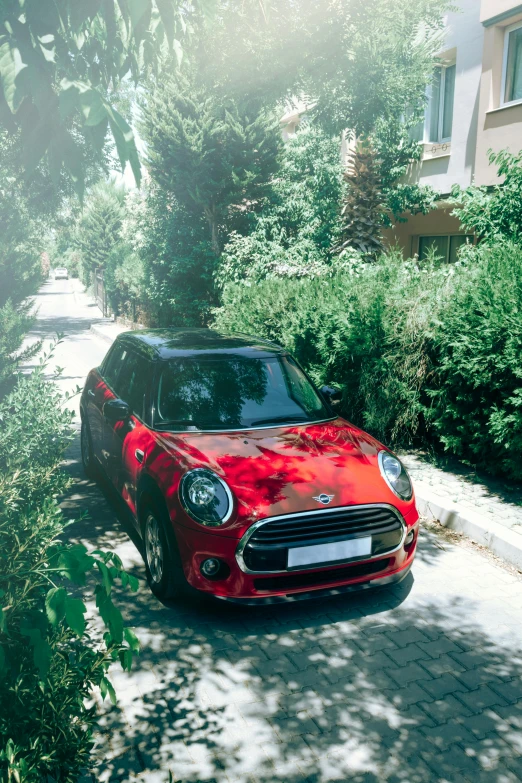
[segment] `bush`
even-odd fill
[[[112,661],[119,659],[124,668],[130,668],[137,641],[131,630],[124,627],[120,612],[112,602],[111,593],[115,579],[137,590],[137,581],[122,571],[120,559],[113,553],[87,552],[84,546],[65,543],[61,540],[64,523],[56,498],[67,487],[68,479],[57,469],[71,436],[71,413],[62,409],[62,400],[54,384],[45,379],[45,367],[42,363],[31,375],[21,375],[13,391],[0,403],[0,641],[0,776],[2,782],[39,783],[48,776],[61,783],[73,783],[82,768],[88,766],[96,713],[86,702],[95,686],[115,700],[114,691],[106,675]],[[82,585],[94,569],[100,575],[95,587],[96,604],[105,628],[103,642],[86,621],[86,608],[75,585]]]
[[[458,276],[453,295],[440,314],[436,340],[436,370],[429,392],[432,402],[429,418],[441,442],[449,452],[470,460],[487,471],[502,473],[519,482],[522,478],[522,468],[519,455],[522,444],[522,246],[508,241],[497,241],[494,246],[482,246],[474,251],[464,273]]]
[[[343,388],[343,414],[382,440],[398,447],[424,441],[492,472],[498,472],[520,481],[522,477],[519,455],[522,442],[522,246],[508,241],[471,248],[456,265],[404,262],[393,253],[373,265],[354,266],[355,274],[337,273],[334,277],[309,280],[265,280],[253,286],[230,284],[225,287],[222,307],[215,311],[215,325],[219,328],[265,336],[287,347],[319,383],[335,383]]]
[[[431,369],[432,351],[430,328],[433,317],[451,288],[452,275],[445,269],[432,265],[422,268],[411,262],[405,264],[399,254],[393,253],[374,265],[362,264],[352,266],[352,274],[340,271],[332,277],[309,280],[266,280],[251,287],[230,285],[225,288],[222,308],[215,312],[215,324],[221,328],[261,335],[287,346],[318,383],[335,383],[343,387],[343,410],[352,421],[372,431],[377,437],[399,444],[409,443],[423,426],[423,414],[426,398],[424,388]]]
[[[319,128],[306,124],[284,145],[278,175],[272,184],[271,197],[259,214],[251,215],[252,227],[250,233],[232,232],[224,249],[216,274],[217,285],[221,287],[228,282],[255,281],[270,277],[309,277],[324,274],[329,268],[331,248],[339,229],[339,206],[342,188],[342,168],[339,151],[339,139],[331,137]]]

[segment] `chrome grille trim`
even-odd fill
[[[382,508],[391,511],[397,518],[402,528],[401,541],[395,548],[372,556],[366,556],[340,561],[336,561],[335,565],[339,565],[352,562],[359,562],[385,558],[402,548],[407,534],[407,529],[404,519],[398,510],[393,505],[382,503],[354,505],[330,508],[309,510],[297,513],[281,515],[265,518],[256,522],[248,529],[240,540],[236,550],[235,557],[239,567],[244,573],[256,575],[265,574],[282,574],[289,573],[289,570],[279,571],[259,571],[249,569],[244,561],[243,553],[252,535],[262,526],[275,521],[301,517],[305,518],[309,514],[316,514],[326,515],[336,512],[347,510]],[[299,572],[317,569],[317,564],[298,569]],[[295,568],[291,572],[298,572]],[[330,566],[324,565],[325,569]]]

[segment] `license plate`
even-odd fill
[[[292,548],[288,550],[288,568],[292,568],[321,563],[346,560],[371,554],[372,538],[369,536],[330,543],[307,546],[296,548]]]

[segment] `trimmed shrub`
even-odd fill
[[[214,312],[216,327],[264,336],[288,347],[318,383],[338,383],[343,389],[343,414],[382,440],[400,448],[422,440],[492,472],[498,472],[521,481],[522,469],[519,457],[522,437],[522,248],[518,244],[498,241],[495,245],[469,248],[456,265],[405,262],[393,252],[375,264],[352,267],[353,274],[339,273],[332,277],[301,280],[267,279],[253,286],[228,284],[224,289],[222,307]]]

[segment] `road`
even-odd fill
[[[104,707],[96,749],[97,767],[84,781],[167,781],[171,770],[173,780],[188,783],[232,782],[283,783],[340,781],[354,783],[509,783],[522,780],[522,577],[471,545],[452,542],[432,530],[425,530],[411,577],[394,588],[365,595],[255,609],[209,604],[164,606],[154,598],[143,581],[138,594],[119,596],[127,623],[134,627],[144,646],[137,666],[129,675],[114,670],[113,679],[120,699],[117,708]],[[89,333],[90,323],[100,315],[83,294],[74,293],[72,281],[47,282],[38,297],[39,316],[33,337],[61,331],[67,336],[57,351],[56,362],[64,368],[63,387],[73,388],[102,357],[108,346]],[[115,548],[131,571],[144,580],[143,564],[126,515],[112,495],[84,478],[79,463],[78,441],[69,452],[66,467],[75,481],[63,505],[66,515],[75,520],[69,535],[93,547]]]

